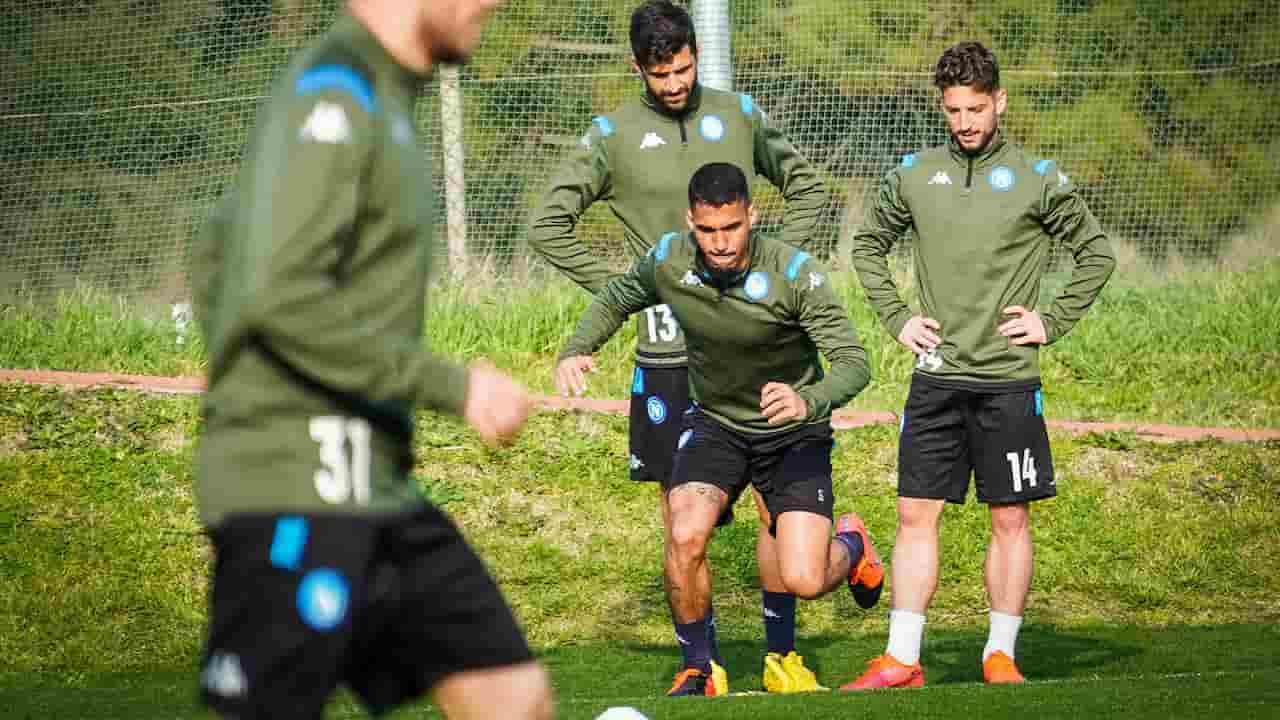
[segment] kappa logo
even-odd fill
[[[643,138],[640,147],[641,150],[653,148],[665,145],[667,144],[665,140],[655,132],[647,132]]]
[[[813,290],[822,286],[825,281],[825,276],[815,272],[809,272],[809,289]]]
[[[952,180],[947,172],[940,170],[934,174],[927,184],[930,185],[951,185],[953,184]]]
[[[316,104],[300,129],[299,136],[301,140],[330,144],[341,144],[349,142],[351,137],[351,128],[345,112],[341,105],[322,101]]]
[[[680,283],[683,285],[693,287],[700,287],[704,285],[701,279],[693,271],[688,270],[682,278]]]
[[[630,454],[629,459],[629,468],[632,470],[637,470],[645,467],[645,463],[641,460],[634,454]]]
[[[781,615],[775,611],[767,607],[763,608],[763,614],[765,618],[770,619],[781,619]]]
[[[825,503],[825,494],[823,489],[819,489],[817,493],[817,499],[819,503]]]
[[[244,697],[248,688],[247,682],[237,654],[219,652],[212,655],[201,674],[200,679],[202,686],[211,693],[226,698]]]

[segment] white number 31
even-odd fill
[[[319,444],[319,457],[323,467],[315,471],[314,480],[316,491],[323,500],[332,504],[343,504],[353,497],[356,504],[365,505],[370,501],[370,450],[371,428],[368,422],[362,419],[337,416],[320,416],[309,419],[310,438]]]
[[[1030,451],[1029,448],[1023,450],[1020,463],[1019,453],[1015,452],[1005,454],[1011,466],[1014,493],[1020,493],[1023,489],[1023,481],[1025,480],[1029,487],[1036,487],[1037,474],[1034,457],[1030,456]]]

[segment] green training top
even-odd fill
[[[691,397],[705,412],[729,427],[751,434],[774,433],[808,423],[827,422],[833,410],[845,404],[866,386],[870,377],[866,354],[844,309],[829,286],[827,270],[806,252],[778,241],[758,236],[752,237],[749,266],[720,287],[715,286],[691,235],[669,232],[624,275],[609,281],[586,312],[559,357],[592,354],[617,331],[627,316],[657,303],[667,304],[687,335]],[[804,420],[770,427],[760,410],[761,390],[766,383],[775,381],[791,385],[807,403],[808,413]],[[827,358],[830,368],[824,375],[818,352]]]
[[[695,170],[710,162],[730,162],[748,174],[761,174],[780,190],[786,201],[781,240],[806,250],[827,202],[827,189],[814,169],[767,117],[749,95],[726,92],[695,85],[684,112],[672,114],[647,92],[604,116],[597,117],[552,178],[547,192],[533,212],[529,233],[530,246],[546,260],[592,294],[597,294],[616,273],[574,236],[579,217],[597,200],[604,200],[623,225],[627,250],[633,260],[650,250],[653,240],[669,229],[686,227],[687,185]],[[683,336],[666,308],[656,307],[637,318],[637,363],[643,366],[681,366],[687,364]]]
[[[260,114],[238,177],[197,240],[192,269],[196,306],[209,353],[208,390],[204,401],[205,429],[197,459],[197,499],[204,522],[215,526],[227,513],[273,511],[376,513],[396,511],[422,501],[407,477],[414,408],[461,412],[466,384],[465,369],[425,351],[422,338],[433,213],[427,162],[416,141],[411,109],[422,79],[398,64],[358,21],[343,15],[333,29],[300,54],[276,83]]]
[[[998,332],[1003,308],[1016,304],[1035,310],[1053,239],[1059,241],[1076,262],[1069,280],[1042,316],[1050,344],[1065,335],[1093,303],[1114,269],[1115,261],[1109,242],[1066,174],[1051,160],[1035,158],[997,135],[982,153],[970,157],[953,142],[904,157],[900,166],[888,173],[852,244],[853,263],[868,299],[895,339],[913,313],[900,296],[887,264],[887,253],[909,228],[914,228],[913,258],[923,315],[939,321],[942,344],[932,353],[920,356],[915,371],[940,379],[966,383],[1028,385],[1039,381],[1038,345],[1014,346]]]

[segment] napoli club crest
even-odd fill
[[[667,414],[667,406],[659,396],[650,396],[646,402],[646,408],[649,419],[654,424],[660,424],[665,421]]]
[[[744,290],[747,297],[754,301],[759,301],[763,299],[768,295],[769,289],[769,280],[768,276],[765,272],[755,271],[749,274],[745,282]]]
[[[699,124],[699,129],[702,136],[708,141],[717,142],[721,140],[725,134],[725,126],[723,121],[716,115],[707,115],[702,118]]]
[[[1013,171],[1006,166],[1001,165],[992,169],[989,175],[989,180],[990,184],[995,191],[1005,192],[1010,190],[1015,185],[1015,177]]]

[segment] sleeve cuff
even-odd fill
[[[424,379],[423,392],[418,405],[450,413],[461,416],[465,407],[469,382],[469,371],[467,367],[449,362],[443,362],[429,372],[429,376]]]
[[[899,337],[903,329],[912,316],[909,309],[903,309],[887,318],[884,323],[891,336],[895,341]]]
[[[1059,322],[1051,316],[1043,315],[1041,318],[1045,328],[1046,340],[1044,345],[1051,345],[1057,341],[1065,334],[1059,325]]]

